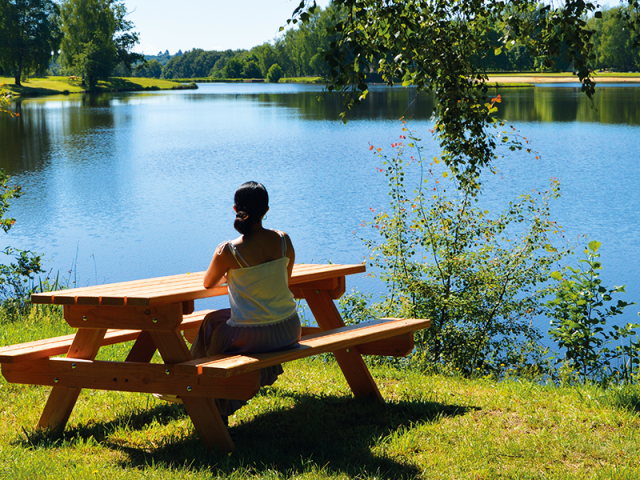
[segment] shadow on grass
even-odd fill
[[[368,473],[394,479],[413,478],[419,473],[415,467],[407,462],[373,453],[372,448],[385,441],[385,437],[411,429],[418,424],[436,422],[443,418],[462,415],[474,408],[431,402],[406,401],[381,405],[374,402],[346,397],[301,395],[279,391],[278,396],[293,398],[295,407],[261,414],[242,424],[232,426],[229,430],[237,451],[230,455],[206,448],[195,434],[186,439],[170,441],[152,451],[111,444],[107,441],[105,445],[129,456],[121,467],[138,469],[150,465],[172,467],[183,465],[185,469],[210,471],[216,475],[229,475],[243,469],[253,473],[270,470],[289,475],[305,472],[311,470],[342,473],[352,476]]]
[[[90,423],[65,430],[62,436],[47,431],[25,432],[26,438],[16,443],[28,448],[59,448],[71,445],[79,439],[86,441],[92,438],[106,448],[118,451],[126,456],[126,460],[121,462],[121,467],[140,469],[151,465],[189,471],[209,471],[217,475],[224,476],[243,471],[254,474],[271,470],[287,476],[315,470],[327,473],[341,473],[351,476],[373,474],[391,479],[413,478],[420,473],[409,462],[373,453],[374,446],[386,443],[385,437],[400,434],[421,424],[437,422],[444,418],[461,415],[478,408],[427,401],[402,401],[383,404],[341,396],[298,394],[275,389],[279,398],[293,398],[294,407],[259,414],[245,422],[231,426],[229,430],[237,450],[231,455],[206,447],[195,433],[185,438],[154,438],[155,448],[132,446],[111,440],[111,433],[124,426],[130,430],[142,430],[154,421],[166,425],[187,415],[182,405],[165,404],[119,416],[110,422]]]
[[[68,89],[63,91],[55,89],[40,87],[32,87],[24,84],[21,86],[11,85],[10,88],[13,91],[19,94],[20,96],[25,98],[30,97],[53,95],[67,94],[69,93]]]
[[[186,417],[187,413],[181,405],[171,404],[163,404],[151,408],[138,410],[134,413],[120,415],[110,422],[89,422],[73,428],[66,428],[62,434],[46,430],[38,430],[29,432],[22,431],[27,438],[15,443],[25,447],[44,448],[57,447],[73,441],[78,438],[85,440],[92,438],[101,443],[107,441],[110,435],[117,429],[124,426],[132,430],[141,430],[154,421],[162,425],[168,424],[175,420]]]

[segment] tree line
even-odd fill
[[[208,51],[198,48],[171,56],[168,51],[152,57],[131,52],[139,38],[132,23],[126,19],[126,6],[116,0],[67,0],[57,3],[52,0],[0,0],[0,73],[12,75],[17,86],[23,77],[48,73],[79,76],[91,89],[98,80],[114,76],[130,76],[173,79],[192,78],[232,79],[245,78],[265,78],[275,82],[281,77],[326,77],[329,68],[325,55],[331,49],[331,28],[345,16],[334,3],[324,10],[317,8],[306,19],[273,40],[247,50]],[[623,16],[638,16],[638,12],[629,5],[603,11],[599,18],[593,16],[587,20],[587,27],[593,32],[594,58],[589,62],[590,68],[627,71],[640,69],[640,37],[637,30],[625,28]],[[485,50],[476,52],[476,63],[487,71],[530,71],[539,69],[541,63],[528,46],[526,36],[504,46],[503,41],[508,35],[508,23],[497,22],[485,30]],[[568,70],[573,67],[560,51],[554,60],[554,69]],[[381,81],[375,67],[367,73],[370,81]],[[537,10],[532,10],[528,15],[537,16]],[[60,66],[51,69],[52,62]]]
[[[280,77],[324,77],[329,69],[324,55],[330,48],[331,38],[330,29],[340,15],[335,6],[331,5],[325,10],[317,9],[311,14],[308,22],[302,23],[273,40],[247,50],[210,51],[197,48],[184,53],[180,52],[173,56],[161,52],[155,57],[148,56],[146,63],[130,70],[119,70],[121,75],[175,79],[197,78],[232,79],[268,78],[271,67],[280,71]],[[637,30],[625,28],[622,15],[636,15],[630,6],[622,6],[603,11],[600,19],[593,16],[587,20],[588,28],[593,31],[594,53],[595,59],[589,63],[592,69],[608,69],[616,71],[627,71],[640,70],[640,47],[634,45],[640,38]],[[542,64],[541,59],[532,54],[525,38],[505,47],[501,42],[506,35],[507,25],[490,27],[486,31],[488,50],[477,52],[477,62],[480,67],[492,72],[509,71],[518,72],[539,70]],[[572,63],[566,59],[562,51],[553,58],[553,69],[563,71],[572,69]],[[381,81],[374,68],[367,75],[374,81]],[[530,15],[537,15],[535,10]]]

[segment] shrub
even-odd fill
[[[613,304],[613,295],[626,292],[623,285],[609,289],[602,285],[599,273],[602,268],[598,253],[601,243],[592,240],[584,251],[585,258],[580,260],[577,268],[567,266],[562,272],[558,271],[551,273],[553,278],[560,283],[555,298],[547,302],[547,316],[551,318],[550,336],[565,350],[565,366],[577,372],[583,383],[589,380],[606,381],[616,377],[625,382],[633,382],[633,376],[638,373],[640,345],[635,331],[640,325],[629,323],[623,326],[614,325],[608,332],[604,328],[612,318],[623,313],[625,307],[635,304],[620,300]],[[608,348],[613,343],[619,343],[613,348]]]
[[[381,169],[389,180],[390,209],[377,212],[370,225],[378,236],[364,240],[370,251],[370,265],[386,286],[387,296],[365,309],[357,293],[344,299],[345,315],[363,319],[367,316],[384,316],[431,319],[432,327],[416,334],[416,350],[411,360],[414,364],[425,367],[439,366],[466,374],[502,371],[504,365],[531,365],[543,352],[538,342],[540,335],[532,320],[542,312],[542,299],[550,292],[548,280],[554,264],[571,251],[568,246],[559,249],[553,245],[563,231],[550,217],[549,202],[561,195],[558,180],[552,180],[549,190],[539,195],[526,194],[511,202],[503,213],[495,215],[478,207],[478,191],[472,187],[461,187],[448,170],[441,170],[439,158],[428,164],[423,158],[418,138],[409,133],[400,137],[400,142],[393,144],[394,154],[390,156],[379,154],[385,161]],[[413,193],[408,193],[407,178],[420,178]],[[407,148],[414,153],[405,161]]]
[[[266,78],[268,82],[272,83],[276,83],[282,78],[283,74],[282,68],[277,64],[273,64],[269,69]]]

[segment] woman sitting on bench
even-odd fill
[[[247,182],[237,189],[234,199],[234,209],[237,215],[233,226],[242,234],[238,238],[221,243],[216,249],[204,278],[204,288],[212,288],[227,282],[229,294],[230,308],[212,312],[205,317],[190,350],[195,359],[222,353],[248,354],[280,350],[295,346],[300,339],[301,327],[294,298],[288,286],[295,261],[295,251],[287,233],[263,228],[262,221],[269,208],[267,191],[261,183]],[[222,416],[228,416],[247,402],[237,400],[215,400]],[[261,370],[261,385],[271,385],[283,371],[281,364]]]

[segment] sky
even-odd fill
[[[135,49],[136,52],[151,55],[168,50],[173,55],[179,50],[185,51],[197,48],[208,50],[248,49],[272,40],[279,35],[279,28],[285,25],[294,10],[299,4],[299,0],[183,0],[179,2],[172,0],[123,0],[129,12],[128,19],[135,24],[134,30],[140,34],[140,42]],[[615,6],[619,4],[619,0],[600,0],[600,5]],[[331,0],[317,0],[317,4],[324,9],[328,6]]]
[[[179,50],[185,51],[197,48],[208,50],[248,49],[272,40],[279,35],[279,28],[285,25],[294,10],[299,4],[299,0],[183,0],[179,2],[172,0],[125,0],[124,2],[129,12],[128,19],[134,23],[134,31],[138,32],[140,41],[134,51],[150,55],[168,50],[173,55]],[[316,0],[319,7],[326,8],[331,0]]]

